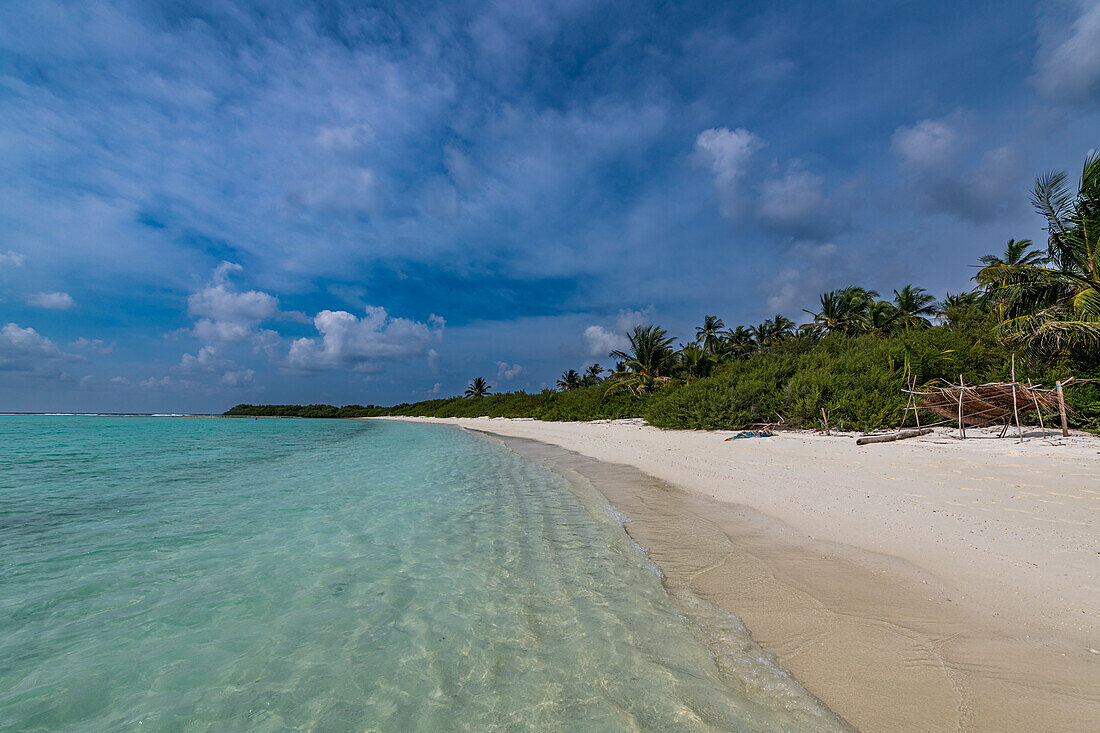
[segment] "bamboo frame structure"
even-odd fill
[[[1047,435],[1043,413],[1059,414],[1063,437],[1069,437],[1068,418],[1069,410],[1065,404],[1064,388],[1072,383],[1100,383],[1098,379],[1069,378],[1058,382],[1053,389],[1045,389],[1028,381],[1026,384],[1015,381],[1015,366],[1013,357],[1011,368],[1012,381],[967,385],[961,374],[957,385],[943,380],[917,389],[915,376],[906,378],[908,398],[898,433],[903,431],[907,414],[911,409],[917,417],[918,431],[921,427],[918,409],[927,410],[944,418],[943,422],[957,422],[961,438],[966,438],[966,427],[984,427],[1001,424],[1000,437],[1004,437],[1014,421],[1017,428],[1019,441],[1023,440],[1022,424],[1020,420],[1020,403],[1032,405],[1045,439]]]
[[[958,384],[944,382],[906,390],[911,395],[905,411],[924,409],[959,425],[960,437],[966,438],[966,427],[1002,426],[1002,436],[1014,422],[1020,439],[1024,439],[1019,406],[1021,400],[1032,405],[1039,418],[1045,436],[1045,424],[1042,418],[1042,412],[1059,413],[1065,402],[1059,401],[1058,389],[1043,389],[1037,385],[1014,382],[967,385],[961,376]]]

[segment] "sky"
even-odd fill
[[[705,314],[719,314],[728,326],[757,323],[779,312],[802,322],[822,291],[857,283],[885,294],[912,282],[939,296],[969,289],[978,256],[1002,250],[1007,239],[1045,236],[1027,198],[1035,175],[1058,168],[1077,176],[1086,153],[1100,144],[1100,0],[1030,2],[606,2],[587,0],[367,4],[354,2],[20,2],[0,3],[0,411],[219,412],[237,403],[389,404],[460,393],[473,376],[484,376],[496,391],[552,387],[562,370],[603,363],[633,325],[656,323],[686,343]]]

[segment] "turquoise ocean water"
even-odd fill
[[[0,730],[473,730],[829,730],[838,727],[816,702],[763,660],[741,677],[720,674],[708,636],[667,594],[657,571],[626,534],[613,509],[552,473],[483,438],[448,427],[365,421],[0,416]]]

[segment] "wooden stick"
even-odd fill
[[[821,411],[822,417],[825,430],[825,433],[828,437],[830,434],[830,430],[827,416],[825,411],[822,406]]]
[[[958,403],[958,419],[961,437],[963,440],[966,437],[963,419],[963,396],[964,384],[962,375],[960,373],[960,387]]]
[[[1037,396],[1031,384],[1031,380],[1029,378],[1029,390],[1031,390],[1038,418],[1044,439],[1047,437],[1046,434],[1042,416],[1038,401]]]
[[[913,408],[917,427],[919,430],[921,426],[920,423],[918,408],[919,407],[916,402],[914,397],[914,404]],[[915,373],[912,377],[912,390],[915,391],[916,385]]]
[[[934,432],[932,428],[924,428],[922,429],[911,429],[889,434],[874,436],[861,437],[856,440],[856,445],[861,445],[877,443],[891,442],[927,434]]]
[[[1023,436],[1020,424],[1017,406],[1017,397],[1014,360],[1014,354],[1011,354],[1011,361],[1012,392],[1013,398],[1013,411],[1018,431],[1019,438],[1019,442],[1023,442]]]
[[[1056,383],[1056,390],[1059,407],[1062,431],[1063,437],[1068,437],[1069,435],[1066,409],[1063,391],[1063,385],[1061,381]]]

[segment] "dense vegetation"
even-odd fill
[[[289,417],[312,418],[351,418],[372,416],[386,414],[387,408],[375,406],[351,405],[340,407],[324,404],[298,405],[263,405],[239,404],[224,413],[227,416]]]
[[[674,347],[675,339],[657,325],[639,326],[627,335],[629,348],[609,354],[618,364],[607,376],[598,364],[583,373],[564,371],[554,392],[493,394],[484,377],[474,378],[465,396],[392,406],[237,406],[226,414],[313,417],[353,417],[382,415],[528,417],[546,420],[585,420],[642,416],[657,427],[697,429],[739,428],[762,423],[780,423],[792,427],[818,427],[825,415],[831,425],[863,430],[898,425],[906,400],[902,390],[910,377],[919,385],[941,379],[974,383],[1009,380],[1010,357],[1016,355],[1016,379],[1049,386],[1068,377],[1100,378],[1100,155],[1088,156],[1076,195],[1070,192],[1064,172],[1039,177],[1031,201],[1045,221],[1049,237],[1045,250],[1026,240],[1009,240],[1003,254],[982,256],[976,289],[937,301],[922,288],[906,284],[886,299],[873,290],[852,286],[822,294],[811,321],[800,327],[782,314],[757,325],[726,328],[721,318],[707,315],[691,342]],[[1100,385],[1080,384],[1065,391],[1074,426],[1100,431]]]

